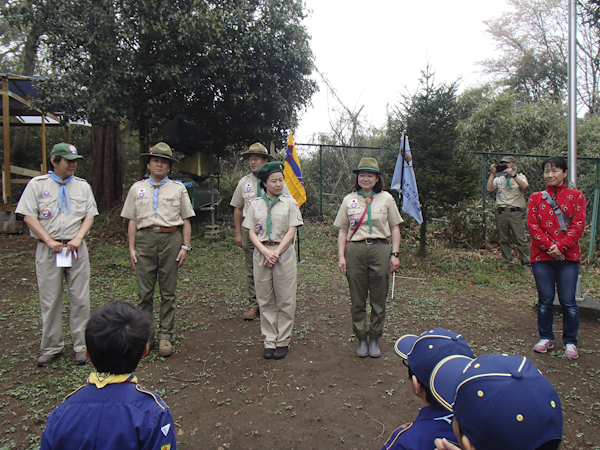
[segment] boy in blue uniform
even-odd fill
[[[431,377],[431,392],[442,405],[454,413],[453,428],[462,450],[555,450],[559,448],[562,438],[563,419],[559,397],[552,385],[527,358],[513,355],[490,354],[474,359],[458,356],[449,357],[439,363]],[[445,439],[436,439],[435,443],[438,450],[460,450]]]
[[[430,378],[436,365],[447,357],[453,355],[464,355],[473,358],[473,353],[462,335],[440,328],[436,328],[426,331],[419,336],[411,335],[406,335],[399,338],[394,347],[396,353],[408,367],[409,385],[413,393],[422,399],[423,406],[414,422],[405,424],[394,431],[381,450],[433,450],[435,438],[444,438],[454,442],[454,436],[452,428],[452,414],[442,407],[432,396],[430,390]]]
[[[139,386],[136,377],[131,373],[137,366],[140,359],[148,354],[148,342],[153,333],[153,321],[149,314],[123,302],[107,303],[93,312],[85,330],[86,356],[91,359],[97,371],[89,376],[88,383],[69,395],[49,416],[41,442],[41,450],[58,449],[108,449],[131,450],[151,449],[162,450],[176,450],[175,430],[170,410],[158,395]]]

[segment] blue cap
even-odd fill
[[[431,377],[431,392],[435,399],[448,409],[453,412],[462,432],[471,442],[475,448],[484,448],[490,450],[532,450],[549,441],[562,439],[563,420],[561,406],[558,394],[551,384],[526,357],[492,354],[482,356],[473,360],[463,357],[449,357],[440,362],[435,368]]]
[[[474,357],[473,353],[466,341],[462,335],[442,328],[435,328],[422,333],[420,336],[410,335],[405,335],[399,338],[394,345],[394,349],[397,355],[408,362],[410,368],[419,381],[430,391],[430,377],[434,369],[439,362],[445,358],[452,355],[465,355],[469,357]]]

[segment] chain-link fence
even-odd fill
[[[361,158],[372,157],[377,160],[381,171],[384,172],[383,178],[386,182],[386,187],[389,187],[397,157],[398,151],[389,148],[307,144],[295,144],[301,164],[304,183],[307,194],[307,201],[302,210],[305,215],[319,217],[327,221],[334,219],[343,198],[352,191],[352,186],[357,176],[353,172],[359,165]]]

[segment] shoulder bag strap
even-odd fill
[[[559,222],[560,227],[563,232],[566,232],[568,225],[570,225],[571,221],[558,206],[556,202],[550,195],[547,191],[543,191],[542,198],[551,206],[555,213]]]

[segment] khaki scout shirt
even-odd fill
[[[271,233],[270,240],[274,242],[281,242],[288,231],[290,227],[298,227],[303,225],[303,221],[298,204],[292,196],[288,194],[282,194],[276,203],[271,207]],[[259,197],[252,201],[242,225],[245,228],[255,230],[261,242],[268,241],[269,237],[267,233],[267,206],[265,200]]]
[[[58,200],[60,192],[60,184],[51,179],[49,174],[32,178],[27,185],[17,205],[16,212],[25,216],[32,216],[37,217],[45,231],[55,240],[70,240],[75,237],[80,228],[84,218],[99,215],[91,187],[86,180],[74,176],[70,182],[65,185],[70,204],[70,214],[66,212],[67,208],[64,199],[60,214],[58,212]],[[31,237],[40,238],[30,230]]]
[[[154,213],[154,187],[147,179],[137,182],[132,185],[129,191],[122,211],[121,216],[128,219],[136,221],[138,230],[143,228],[152,227],[174,227],[183,225],[184,220],[195,215],[191,203],[187,189],[180,182],[169,180],[158,188],[159,190],[157,210],[156,216]]]
[[[371,205],[372,229],[373,233],[369,235],[368,214],[365,214],[364,218],[359,228],[350,240],[354,241],[359,241],[369,238],[380,238],[384,239],[391,236],[391,227],[403,222],[393,197],[387,191],[382,191],[373,197]],[[338,228],[348,229],[348,238],[354,231],[355,227],[358,223],[366,207],[366,199],[356,192],[352,192],[346,196],[343,200],[335,220],[334,225]]]
[[[242,210],[243,216],[241,217],[246,217],[247,211],[253,199],[257,197],[257,192],[260,188],[261,194],[265,192],[260,186],[258,178],[252,173],[242,177],[239,181],[231,200],[230,205],[234,207]],[[282,193],[285,194],[289,194],[289,190],[285,184]]]
[[[524,196],[524,192],[518,185],[514,179],[510,178],[510,187],[507,187],[507,178],[504,176],[493,178],[493,186],[496,190],[496,207],[507,207],[511,208],[513,207],[526,208],[526,202]],[[517,174],[516,176],[527,184],[528,184],[528,180],[524,174]]]

